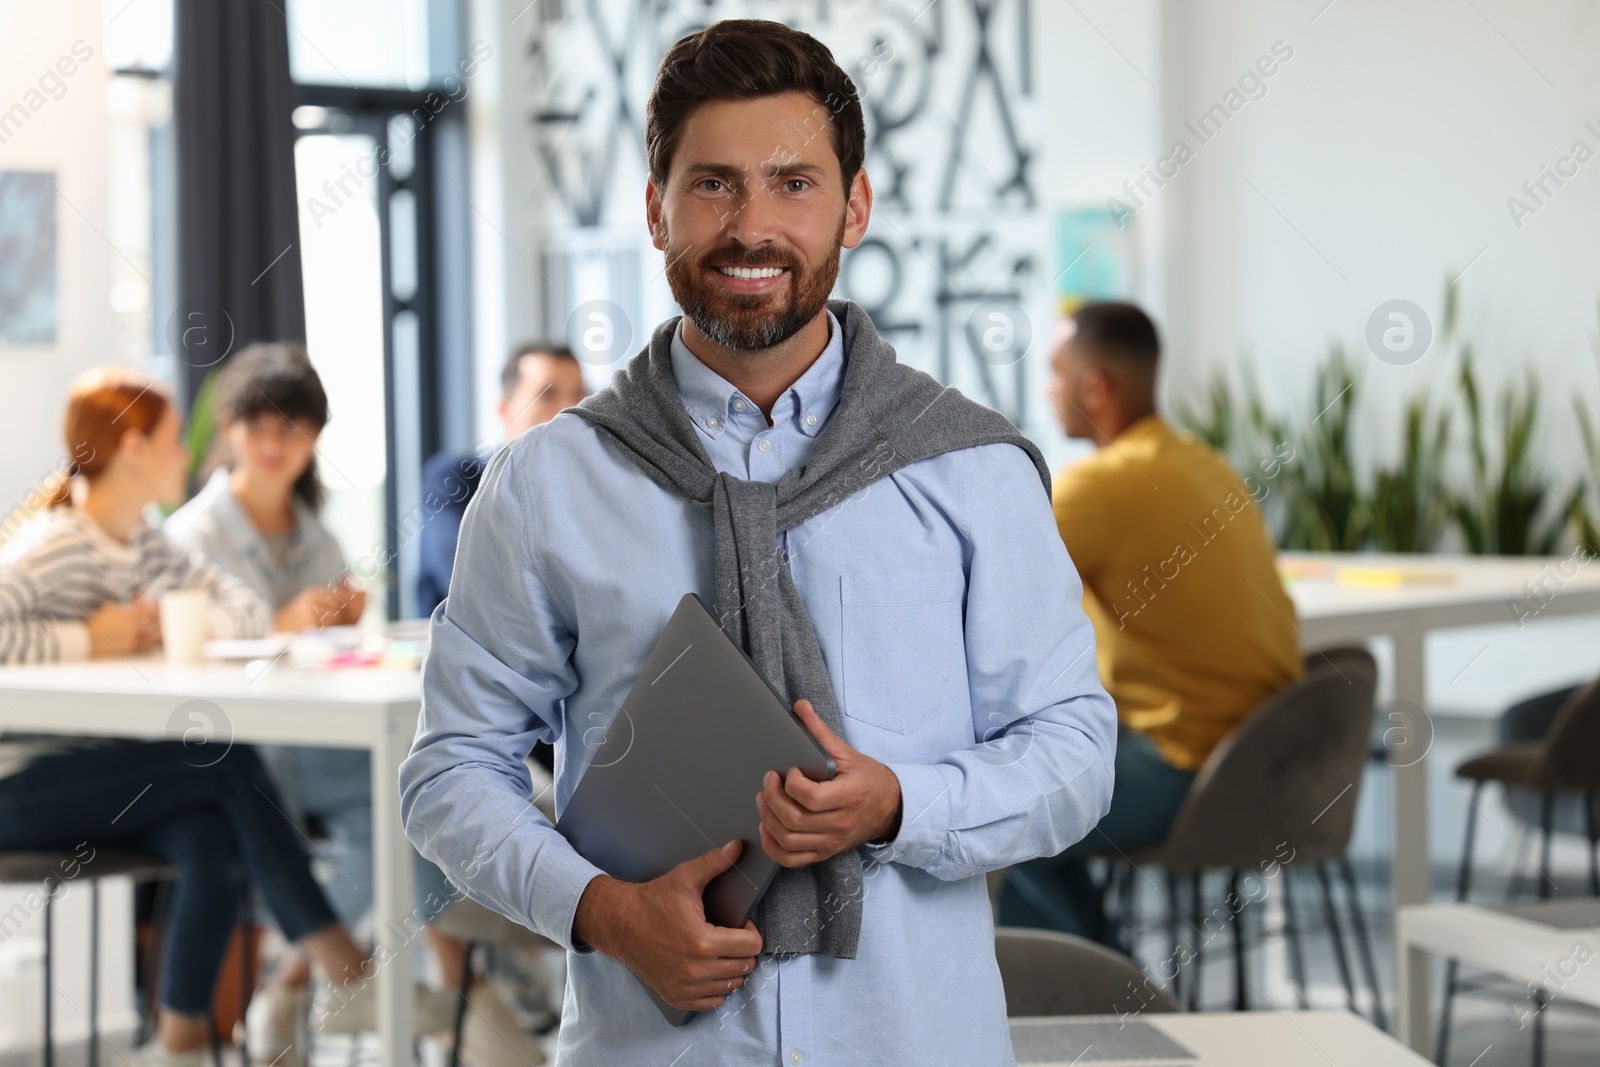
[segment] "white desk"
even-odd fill
[[[1143,1067],[1291,1067],[1303,1064],[1319,1067],[1421,1067],[1428,1062],[1356,1015],[1344,1012],[1293,1012],[1145,1014],[1128,1022],[1147,1024],[1192,1055],[1159,1057],[1122,1044],[1138,1037],[1119,1025],[1118,1016],[1011,1019],[1011,1031],[1018,1050],[1018,1067],[1069,1067],[1080,1054],[1079,1066],[1112,1067],[1137,1064]],[[1025,1058],[1023,1045],[1029,1028],[1056,1026],[1066,1028],[1087,1027],[1082,1036],[1093,1041],[1092,1053],[1080,1049],[1060,1059]],[[1133,1055],[1117,1059],[1123,1048]]]
[[[1553,999],[1564,999],[1600,1007],[1600,970],[1586,963],[1600,954],[1600,905],[1591,899],[1577,898],[1518,903],[1506,910],[1470,904],[1425,904],[1401,908],[1397,914],[1396,942],[1410,953],[1402,952],[1397,985],[1403,991],[1426,971],[1424,953],[1434,953],[1517,981],[1547,988]],[[1426,1019],[1417,1020],[1417,1029],[1426,1031]]]
[[[413,886],[410,852],[400,821],[397,778],[399,765],[412,744],[420,708],[419,674],[411,670],[298,670],[278,665],[252,681],[238,666],[169,667],[155,658],[46,666],[0,667],[0,730],[177,740],[193,728],[209,740],[202,760],[211,761],[209,745],[217,745],[219,757],[229,743],[272,743],[364,748],[371,752],[375,894],[373,914],[377,959],[388,961],[377,968],[378,1024],[383,1063],[392,1066],[412,1062],[412,949],[403,920],[411,913]]]
[[[1348,639],[1391,638],[1394,650],[1394,700],[1426,709],[1426,636],[1430,631],[1447,627],[1519,622],[1519,608],[1535,617],[1600,613],[1600,568],[1568,557],[1491,557],[1418,555],[1284,553],[1282,558],[1289,567],[1325,564],[1332,570],[1347,566],[1452,572],[1452,582],[1407,584],[1394,588],[1366,588],[1340,584],[1331,573],[1325,578],[1300,578],[1287,584],[1296,605],[1302,637],[1315,648]],[[1426,719],[1415,722],[1391,721],[1394,740],[1416,739],[1394,758],[1393,886],[1395,907],[1426,903],[1430,898],[1426,780],[1426,742],[1432,739]],[[1429,996],[1426,970],[1419,949],[1416,956],[1397,965],[1415,977],[1397,1005],[1398,1030],[1414,1048],[1425,1052]],[[1540,592],[1535,600],[1530,585]]]

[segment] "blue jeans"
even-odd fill
[[[1162,759],[1152,741],[1142,735],[1119,726],[1113,797],[1108,813],[1087,836],[1058,855],[1028,861],[1009,868],[999,901],[1000,925],[1051,929],[1110,944],[1101,891],[1089,872],[1087,857],[1152,845],[1164,840],[1195,775],[1173,767]]]
[[[196,766],[199,757],[181,742],[119,742],[42,757],[16,774],[0,779],[0,851],[75,850],[87,856],[90,849],[116,845],[135,847],[158,854],[179,869],[164,952],[160,997],[163,1008],[188,1015],[206,1015],[246,884],[255,884],[287,938],[297,940],[337,922],[312,874],[296,828],[281,814],[277,791],[253,747],[235,746],[210,766]],[[82,867],[93,873],[93,859],[86,857]]]
[[[328,839],[317,847],[318,855],[327,860],[333,874],[323,886],[334,912],[346,926],[354,928],[370,910],[374,899],[373,823],[370,754],[362,749],[298,746],[267,746],[262,753],[269,772],[279,784],[286,812],[303,823],[314,818]],[[439,868],[413,851],[413,917],[422,922],[432,922],[449,903],[462,897]]]

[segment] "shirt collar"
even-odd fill
[[[225,466],[218,466],[195,499],[205,499],[210,505],[209,509],[237,544],[254,548],[268,558],[272,558],[266,541],[232,493],[229,481],[230,470]],[[291,504],[297,520],[290,538],[291,562],[304,547],[308,519],[315,517],[297,496]]]
[[[831,310],[826,311],[830,337],[819,357],[778,399],[773,408],[774,427],[784,418],[792,419],[796,430],[812,438],[821,433],[841,393],[845,362],[841,326]],[[693,354],[682,341],[682,321],[673,333],[670,347],[671,363],[679,394],[687,412],[700,430],[714,438],[721,435],[731,414],[737,414],[734,404],[736,399],[749,406],[744,410],[757,411],[752,401]]]

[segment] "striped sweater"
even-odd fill
[[[115,540],[77,506],[50,507],[29,520],[0,550],[0,664],[67,662],[86,660],[91,650],[87,618],[109,601],[129,603],[138,595],[154,601],[167,590],[206,587],[212,594],[210,629],[212,637],[257,637],[269,632],[271,609],[244,583],[194,558],[155,527],[140,522],[126,542]],[[0,739],[0,778],[16,772],[39,757],[94,743],[66,737],[10,735]]]
[[[77,506],[50,507],[26,523],[0,552],[0,664],[78,661],[88,658],[91,640],[86,619],[108,602],[130,603],[138,595],[155,602],[164,591],[204,586],[212,593],[211,635],[216,638],[264,636],[271,624],[270,608],[241,581],[199,561],[154,527],[140,522],[125,543],[114,539]]]

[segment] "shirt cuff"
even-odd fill
[[[58,656],[60,662],[80,662],[90,658],[91,644],[89,629],[85,622],[60,621],[53,624],[54,635]]]
[[[595,951],[589,946],[576,946],[571,932],[578,903],[589,882],[605,872],[581,856],[552,830],[551,836],[558,839],[541,848],[530,883],[534,888],[527,902],[527,911],[535,931],[570,950],[585,953]]]
[[[940,765],[889,763],[889,767],[900,783],[902,813],[899,831],[889,842],[865,845],[867,859],[876,863],[896,862],[925,869],[944,855],[942,849],[950,824],[950,795],[953,784],[951,776],[957,773],[954,768]]]

